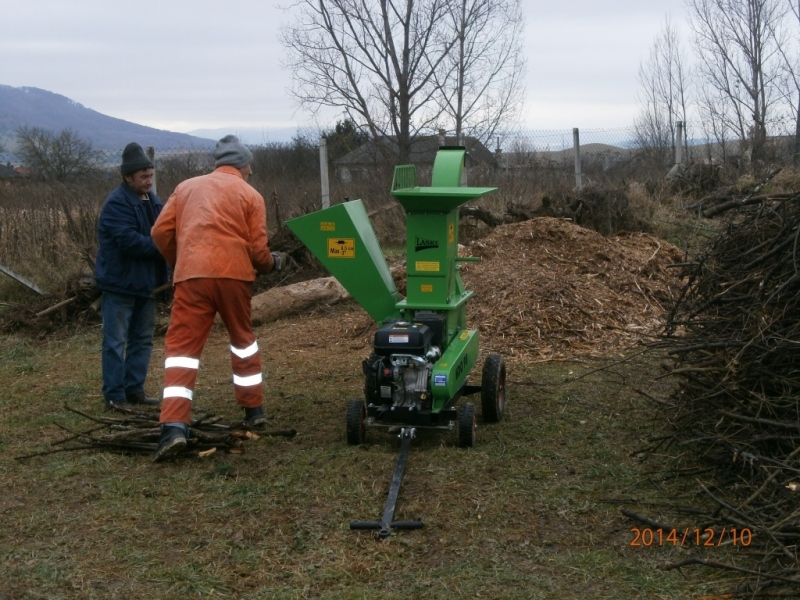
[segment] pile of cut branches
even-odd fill
[[[679,449],[684,460],[689,452],[712,464],[723,477],[714,484],[700,482],[701,494],[711,506],[706,520],[711,527],[753,531],[751,549],[759,562],[754,571],[761,582],[800,584],[798,545],[800,541],[800,192],[778,199],[765,199],[757,203],[742,203],[730,216],[727,228],[698,259],[685,267],[685,285],[667,317],[667,329],[659,344],[674,359],[668,370],[678,380],[669,420],[675,432],[660,442]]]
[[[96,449],[129,453],[151,453],[156,449],[160,434],[159,413],[134,412],[118,417],[100,417],[89,415],[65,404],[66,409],[91,421],[93,426],[82,431],[74,431],[61,424],[55,424],[67,433],[67,437],[51,443],[47,449],[15,458],[19,460],[62,452]],[[220,450],[233,454],[243,454],[245,440],[256,440],[264,436],[279,437],[293,437],[297,432],[293,429],[269,430],[251,427],[242,422],[230,424],[222,422],[220,417],[211,412],[204,412],[191,420],[190,433],[185,454],[203,457]]]

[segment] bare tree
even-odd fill
[[[677,121],[687,122],[688,84],[688,74],[679,36],[669,17],[667,17],[662,31],[654,41],[647,61],[640,65],[638,79],[641,86],[641,112],[634,125],[638,144],[642,148],[652,154],[652,158],[660,163],[666,163],[674,154],[676,144],[685,143],[688,136],[687,128],[684,128],[684,140],[677,140]]]
[[[25,165],[44,178],[63,182],[75,179],[91,171],[94,154],[91,142],[81,138],[75,131],[66,128],[57,134],[51,131],[35,127],[21,126],[16,132],[18,146],[17,153]]]
[[[463,134],[473,136],[485,143],[504,125],[514,121],[521,106],[524,93],[524,80],[526,65],[522,50],[524,23],[519,0],[451,0],[449,8],[449,36],[455,36],[456,44],[444,62],[443,69],[433,69],[437,90],[437,99],[442,105],[444,114],[459,140]]]
[[[413,137],[423,130],[430,130],[442,111],[431,98],[436,90],[432,80],[434,72],[440,68],[456,40],[441,36],[443,19],[448,15],[448,0],[298,0],[288,7],[296,12],[296,22],[281,29],[281,40],[288,52],[283,64],[290,70],[293,80],[292,93],[301,106],[316,111],[323,106],[340,108],[351,121],[367,128],[373,139],[393,137],[396,141],[400,162],[407,162]]]
[[[732,131],[725,116],[727,100],[718,91],[707,86],[702,86],[699,91],[699,96],[697,104],[705,140],[715,141],[723,165],[728,162],[731,137]],[[707,159],[712,160],[717,151],[711,144],[706,143]]]
[[[688,0],[699,59],[699,70],[702,81],[715,91],[706,95],[722,102],[718,116],[736,135],[747,150],[752,162],[756,165],[763,160],[770,110],[775,102],[779,55],[775,30],[782,16],[777,0]]]
[[[800,41],[800,0],[786,0],[788,10],[786,14],[790,17],[789,30],[795,33],[787,37],[795,41],[790,44],[786,38],[782,39],[779,48],[783,61],[781,88],[794,124],[794,139],[792,147],[793,163],[796,166],[800,165]]]

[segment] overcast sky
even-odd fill
[[[61,94],[99,112],[144,125],[185,133],[201,128],[262,129],[265,139],[250,142],[270,141],[269,131],[313,125],[306,114],[298,113],[286,91],[290,78],[280,67],[279,25],[290,20],[292,15],[274,7],[272,0],[239,0],[232,2],[201,0],[139,0],[133,3],[116,0],[0,0],[0,85],[37,87]],[[538,130],[618,128],[630,126],[637,114],[637,71],[669,15],[686,40],[684,0],[523,0],[527,70],[526,101],[521,127]]]

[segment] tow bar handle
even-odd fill
[[[388,496],[384,509],[384,513],[381,522],[375,521],[354,521],[350,523],[350,530],[379,530],[379,535],[382,539],[391,535],[391,529],[401,529],[405,530],[420,529],[424,524],[420,521],[394,521],[393,518],[397,500],[404,473],[405,466],[411,442],[415,435],[415,428],[403,428],[400,433],[401,445]]]
[[[350,523],[350,530],[379,530],[379,536],[382,538],[388,537],[391,533],[391,529],[406,530],[420,529],[424,527],[422,521],[393,521],[387,524],[374,521],[354,521]]]

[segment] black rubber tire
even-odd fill
[[[466,448],[475,446],[477,434],[477,420],[474,403],[468,402],[463,405],[459,414],[458,423],[458,441],[459,447]]]
[[[352,445],[359,445],[364,443],[366,434],[366,427],[365,423],[366,415],[366,406],[363,400],[357,399],[353,399],[349,401],[346,417],[347,444]]]
[[[481,387],[481,397],[482,415],[485,422],[490,423],[498,422],[502,419],[506,406],[506,368],[503,357],[498,354],[490,354],[485,360],[482,372]]]

